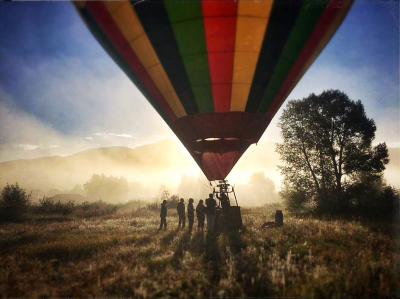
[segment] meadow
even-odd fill
[[[260,226],[267,221],[273,221],[274,208],[264,208],[242,209],[243,231],[210,235],[197,232],[197,226],[190,236],[186,230],[177,230],[178,219],[175,211],[169,210],[167,231],[158,232],[159,212],[139,208],[127,213],[81,219],[57,221],[34,221],[12,224],[0,224],[0,298],[19,297],[76,297],[84,298],[101,297],[184,297],[188,298],[261,297],[400,297],[400,257],[398,233],[399,224],[377,222],[365,223],[355,220],[324,220],[291,217],[285,214],[283,227],[264,229]]]

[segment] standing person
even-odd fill
[[[180,201],[177,206],[177,210],[179,218],[179,222],[178,229],[180,229],[182,224],[182,229],[185,228],[185,207],[184,200],[185,199],[181,198]]]
[[[223,213],[226,216],[230,211],[230,203],[229,198],[227,194],[223,192],[221,192],[219,197],[217,193],[217,198],[220,200]]]
[[[198,221],[198,231],[202,230],[202,231],[204,230],[205,214],[205,210],[206,208],[203,203],[203,199],[202,201],[201,199],[196,207],[196,214]]]
[[[192,231],[192,229],[194,222],[194,213],[195,211],[193,203],[194,202],[193,198],[189,198],[187,210],[188,219],[189,223],[189,233],[193,232]]]
[[[160,226],[159,230],[161,230],[164,226],[164,230],[168,229],[167,228],[166,215],[167,217],[167,205],[166,207],[167,201],[165,200],[164,199],[162,204],[161,205],[160,219],[161,218]]]
[[[208,197],[206,200],[207,209],[206,207],[207,225],[207,231],[209,232],[213,232],[214,230],[214,220],[216,211],[216,207],[217,205],[216,201],[213,197],[213,195],[211,192],[209,195],[209,199]]]

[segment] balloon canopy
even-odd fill
[[[143,94],[182,142],[210,181],[224,179],[248,147],[259,140],[278,109],[303,75],[334,34],[351,6],[352,1],[340,0],[253,1],[249,0],[201,1],[170,0],[166,1],[102,1],[74,2],[75,6],[92,33],[103,47]]]

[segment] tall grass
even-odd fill
[[[400,297],[398,285],[400,278],[400,256],[398,242],[394,233],[399,226],[393,223],[361,223],[357,221],[304,219],[285,217],[283,228],[261,229],[262,223],[273,220],[275,206],[256,209],[243,209],[243,221],[245,226],[242,232],[233,232],[217,235],[209,235],[195,232],[190,235],[185,231],[177,230],[178,219],[176,213],[168,213],[168,231],[158,232],[159,212],[144,208],[136,209],[133,213],[49,223],[38,222],[0,225],[0,297],[142,297],[146,298],[163,297],[361,297]]]

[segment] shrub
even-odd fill
[[[391,186],[379,181],[372,184],[359,183],[352,186],[347,191],[345,195],[350,203],[352,212],[361,216],[365,216],[371,218],[388,219],[392,219],[392,217],[396,217],[399,212],[399,191]]]
[[[23,220],[25,212],[26,213],[30,203],[30,199],[31,195],[27,194],[25,190],[19,187],[18,183],[14,184],[16,185],[11,184],[11,185],[7,184],[2,191],[0,195],[0,220],[8,222],[17,222]]]
[[[101,200],[94,202],[90,202],[90,203],[86,201],[79,205],[75,206],[74,211],[76,216],[82,218],[88,218],[108,215],[115,214],[117,210],[117,205],[107,203]]]
[[[296,215],[309,214],[312,210],[311,205],[311,201],[309,198],[307,193],[300,190],[285,189],[280,192],[280,195],[283,200],[288,211],[289,212]]]

